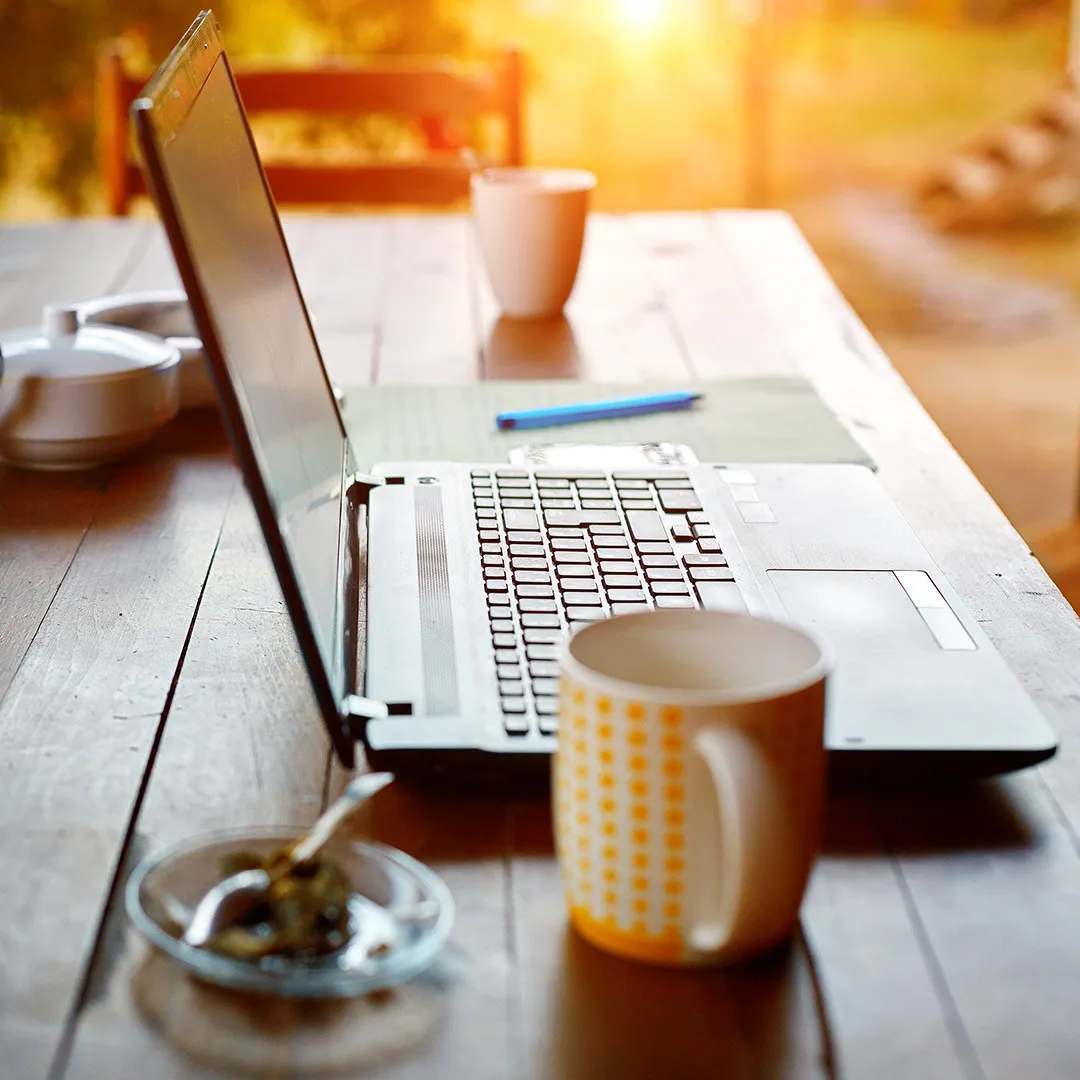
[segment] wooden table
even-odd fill
[[[407,1043],[373,1070],[385,1077],[654,1077],[842,1074],[851,1077],[1044,1077],[1080,1075],[1080,715],[1080,636],[1076,619],[1022,542],[898,377],[783,214],[724,213],[598,217],[593,223],[582,279],[562,328],[536,339],[499,323],[460,217],[293,217],[287,230],[330,369],[345,383],[562,375],[619,380],[802,371],[878,461],[885,486],[1065,740],[1055,761],[1003,780],[947,791],[836,796],[830,803],[826,848],[804,907],[801,933],[788,949],[735,970],[692,975],[633,966],[594,951],[567,932],[544,799],[390,790],[362,826],[437,866],[456,895],[459,921],[438,973],[386,1001],[299,1006],[238,997],[195,986],[143,946],[122,915],[121,887],[134,861],[168,843],[221,826],[309,822],[345,780],[329,754],[256,524],[214,415],[187,414],[140,460],[83,476],[0,472],[0,1069],[5,1076],[143,1077],[229,1074],[236,1066],[287,1073],[330,1063],[358,1073],[388,1040]],[[173,284],[172,264],[157,228],[148,222],[82,221],[0,231],[0,327],[34,322],[41,303]]]

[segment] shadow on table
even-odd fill
[[[492,325],[484,349],[483,376],[488,379],[513,378],[517,379],[576,378],[580,375],[581,358],[572,325],[564,315],[548,319],[524,320],[502,316]]]

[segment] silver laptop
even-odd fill
[[[318,350],[276,213],[212,14],[201,15],[132,108],[153,192],[210,359],[226,422],[278,576],[323,718],[341,761],[351,765],[357,741],[381,768],[506,776],[518,768],[544,770],[557,736],[557,648],[564,635],[594,620],[650,608],[697,607],[783,615],[811,627],[831,643],[838,661],[829,704],[827,739],[835,771],[882,776],[987,773],[1021,767],[1054,754],[1055,736],[869,470],[861,466],[724,463],[609,471],[591,468],[519,468],[497,463],[357,463]]]

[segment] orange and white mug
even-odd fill
[[[553,805],[557,846],[572,923],[584,937],[605,950],[640,960],[671,965],[723,963],[769,947],[791,934],[818,845],[825,782],[824,719],[828,657],[814,639],[792,625],[743,614],[671,609],[617,617],[583,628],[564,645],[561,667],[559,742],[553,776]]]

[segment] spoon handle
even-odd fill
[[[393,780],[394,774],[387,772],[365,774],[355,779],[347,786],[342,794],[317,820],[308,832],[291,846],[285,855],[271,871],[273,881],[285,875],[293,866],[311,859],[330,839],[345,819],[363,803]]]

